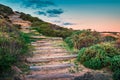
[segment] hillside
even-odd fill
[[[31,15],[19,12],[15,12],[10,8],[7,6],[3,6],[5,5],[0,4],[0,69],[1,73],[0,76],[0,80],[13,80],[13,77],[16,78],[16,76],[21,77],[21,73],[20,75],[19,73],[28,71],[28,66],[25,61],[25,57],[32,55],[28,53],[31,53],[31,46],[30,42],[33,41],[37,40],[30,37],[31,35],[35,34],[31,32],[35,30],[38,34],[38,35],[42,34],[48,36],[54,36],[65,37],[69,35],[69,34],[73,31],[66,28],[60,27],[56,25],[49,23],[43,21],[35,17],[32,17]],[[63,35],[66,33],[68,35]],[[15,75],[14,73],[15,70]]]
[[[11,20],[9,18],[10,15],[14,15],[14,13],[12,9],[6,6],[0,4],[0,80],[13,80],[13,76],[17,75],[17,73],[15,73],[21,71],[21,66],[24,66],[24,69],[28,69],[25,67],[27,67],[25,63],[24,62],[24,58],[27,56],[25,55],[29,55],[30,50],[29,46],[30,48],[30,37],[29,35],[24,33],[19,30],[17,25],[13,24]],[[23,65],[20,65],[21,64]]]
[[[120,74],[120,33],[118,32],[102,32],[92,31],[91,29],[85,30],[74,30],[62,27],[59,26],[51,23],[46,22],[36,17],[31,16],[30,14],[26,14],[22,12],[13,11],[12,9],[8,7],[1,4],[0,5],[0,69],[1,73],[0,76],[0,80],[113,80],[119,80]]]
[[[73,30],[71,29],[66,28],[58,26],[58,25],[53,24],[46,22],[43,21],[36,17],[32,17],[31,15],[23,13],[18,13],[21,14],[20,17],[21,19],[29,21],[32,23],[31,27],[36,30],[40,33],[42,33],[44,35],[48,36],[61,37],[65,38],[66,37],[72,34]]]
[[[30,14],[26,14],[22,12],[14,12],[10,7],[2,5],[1,3],[0,5],[0,13],[1,17],[3,16],[7,20],[12,22],[12,24],[16,24],[16,26],[20,28],[21,30],[21,28],[26,29],[28,29],[28,27],[32,27],[31,28],[36,30],[44,35],[48,36],[52,36],[56,37],[56,36],[65,38],[65,37],[69,36],[72,32],[74,30],[70,29],[69,29],[58,26],[57,25],[46,22],[36,17],[32,17]]]
[[[0,4],[0,15],[3,15],[0,17],[3,17],[7,19],[8,19],[8,16],[15,13],[13,11],[10,7]]]
[[[61,37],[65,38],[71,35],[73,33],[71,32],[75,32],[71,29],[66,28],[62,27],[61,27],[57,25],[46,22],[36,17],[31,16],[30,14],[26,14],[22,12],[13,11],[10,7],[0,4],[0,18],[5,18],[5,20],[10,21],[11,21],[11,24],[13,24],[20,29],[22,29],[21,31],[25,32],[29,32],[29,28],[31,28],[38,31],[38,32],[43,34],[44,35],[48,36]],[[120,36],[120,32],[100,32],[101,36],[111,36],[117,38],[119,38]]]

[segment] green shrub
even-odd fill
[[[10,7],[0,4],[0,15],[3,15],[5,17],[6,16],[10,16],[8,15],[13,14],[13,11]]]
[[[97,47],[92,47],[90,48],[84,48],[79,51],[78,61],[80,61],[84,66],[94,69],[99,69],[103,67],[105,65],[101,63],[103,63],[103,60],[105,56],[104,55],[105,53],[106,52],[101,49]],[[96,49],[97,49],[97,50],[96,51]]]
[[[43,22],[43,21],[36,17],[32,17],[30,14],[26,14],[22,12],[19,14],[21,14],[20,17],[21,18],[24,20],[30,21],[31,22],[35,22],[40,21],[38,22]]]
[[[118,56],[114,56],[111,60],[111,65],[110,66],[113,71],[115,71],[120,70],[120,55],[116,55]]]
[[[65,42],[66,40],[66,42],[70,47],[73,46],[74,48],[79,49],[83,48],[84,47],[88,47],[95,44],[100,42],[101,41],[100,38],[100,34],[98,32],[89,30],[84,30],[80,31],[77,31],[72,34],[69,38],[66,38]],[[72,46],[71,44],[71,43],[68,42],[72,42]]]
[[[95,58],[97,59],[93,58],[89,60],[84,62],[83,65],[92,69],[100,69],[105,65],[103,65],[101,60],[97,58]]]
[[[120,39],[118,39],[115,43],[115,47],[119,49],[120,51]]]
[[[60,37],[65,38],[71,35],[71,34],[73,30],[72,30],[65,28],[61,27],[48,23],[44,23],[46,22],[39,24],[33,24],[37,26],[33,26],[34,29],[38,31],[38,32],[43,34],[44,35],[54,37]]]
[[[30,40],[28,39],[30,39],[29,35],[28,35],[17,30],[16,28],[8,26],[0,26],[0,79],[4,77],[6,77],[6,73],[8,75],[12,74],[10,73],[11,71],[11,66],[17,66],[17,64],[15,63],[21,62],[22,58],[24,58],[24,57],[29,50],[29,46]]]
[[[31,38],[29,34],[21,32],[19,33],[19,37],[24,43],[29,44],[31,42],[30,38]]]
[[[100,69],[106,66],[110,66],[112,58],[113,59],[115,58],[113,57],[120,55],[120,52],[110,43],[100,43],[102,44],[98,44],[87,48],[83,48],[79,51],[78,60],[80,62],[85,66],[89,68],[96,69]],[[116,65],[118,64],[113,63]]]
[[[72,48],[73,48],[74,45],[72,40],[71,37],[67,37],[65,40],[65,41],[71,49]]]
[[[114,72],[113,76],[113,80],[120,80],[120,70],[118,70]]]
[[[103,36],[103,41],[106,42],[116,41],[117,39],[117,38],[110,36],[105,36],[104,38]]]
[[[15,49],[14,48],[13,49],[14,45],[13,46],[12,48],[12,46],[11,44],[14,42],[11,43],[12,40],[7,39],[2,37],[2,39],[0,36],[0,68],[1,74],[6,71],[10,70],[12,64],[15,63],[16,59],[15,54],[17,54]],[[13,54],[13,52],[14,52],[14,53]]]
[[[34,29],[40,33],[47,36],[56,37],[60,37],[65,38],[71,35],[73,30],[71,29],[66,28],[58,26],[57,25],[46,22],[43,21],[36,17],[32,17],[30,14],[20,13],[21,14],[20,17],[21,18],[24,20],[25,20],[29,21],[33,24],[31,25],[33,29]]]
[[[4,72],[8,71],[14,63],[15,63],[20,60],[21,57],[19,57],[26,53],[28,52],[28,47],[25,43],[20,41],[21,40],[11,38],[9,39],[10,38],[0,37],[0,69],[1,73]]]

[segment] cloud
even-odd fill
[[[55,0],[6,0],[6,2],[8,2],[12,4],[16,4],[23,8],[28,9],[32,9],[33,13],[39,15],[45,16],[49,18],[52,18],[55,17],[53,18],[58,17],[63,13],[64,13],[63,9],[59,8],[58,7],[58,6],[55,2]],[[34,12],[35,11],[37,12]]]
[[[45,12],[41,11],[37,11],[36,13],[35,11],[35,14],[40,15],[46,16],[47,14]]]
[[[54,20],[53,22],[57,23],[61,23],[61,21],[59,20]]]
[[[49,17],[58,17],[63,13],[65,12],[61,9],[50,9],[48,10],[44,11],[46,10],[42,11],[40,11],[34,12],[38,15],[43,15]]]
[[[6,1],[11,3],[15,4],[13,3],[19,4],[23,7],[27,8],[31,8],[36,9],[50,6],[56,6],[56,5],[53,1],[49,0],[8,0]]]
[[[11,1],[7,0],[9,2],[13,4],[19,4],[21,7],[26,8],[30,8],[35,10],[39,10],[33,13],[36,13],[34,14],[41,15],[49,17],[59,17],[64,11],[61,9],[56,9],[57,6],[54,1],[50,0],[9,0]],[[52,9],[49,9],[50,8]]]
[[[53,2],[55,1],[49,0],[12,0],[9,2],[13,3],[17,3],[15,4],[19,3],[21,6],[22,7],[27,8],[31,8],[36,10],[40,10],[33,13],[35,13],[35,14],[39,15],[43,15],[49,17],[59,17],[59,15],[61,15],[64,11],[61,9],[56,9],[56,7],[57,5]],[[55,7],[55,8],[49,9],[51,6]]]
[[[61,9],[54,9],[50,10],[50,9],[45,12],[48,14],[48,17],[57,17],[63,13],[65,12]]]
[[[51,1],[47,0],[22,0],[23,2],[22,6],[23,4],[25,8],[26,7],[30,7],[36,9],[44,7],[53,6],[55,6],[55,3]]]
[[[65,26],[72,25],[76,25],[74,23],[66,22],[62,24]]]

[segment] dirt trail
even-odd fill
[[[74,54],[74,55],[67,51],[63,48],[58,45],[59,44],[60,44],[64,41],[60,38],[47,38],[39,41],[37,41],[32,43],[33,47],[34,45],[35,51],[33,51],[33,57],[27,58],[27,61],[30,65],[30,70],[31,70],[29,75],[27,75],[27,79],[30,80],[58,80],[56,79],[65,80],[70,80],[75,76],[71,74],[73,73],[70,73],[70,69],[76,65],[73,62],[73,60],[78,56]]]
[[[31,25],[31,22],[30,21],[26,21],[20,18],[20,14],[18,13],[14,13],[13,15],[9,16],[9,18],[12,23],[13,24],[22,26],[20,27],[22,32],[27,33],[31,32],[30,31],[29,29]]]
[[[26,80],[75,80],[75,76],[76,77],[81,76],[82,79],[76,79],[77,80],[104,80],[104,79],[106,80],[112,80],[110,79],[106,79],[110,76],[104,76],[104,72],[95,70],[91,70],[81,65],[75,65],[75,63],[74,62],[77,56],[76,54],[73,54],[69,52],[65,49],[59,45],[57,44],[62,44],[63,42],[64,41],[60,38],[51,38],[43,37],[46,38],[42,40],[38,40],[35,42],[30,43],[34,46],[35,50],[33,52],[33,56],[28,58],[27,57],[27,61],[30,66],[30,72],[27,76],[26,74]],[[94,79],[95,78],[99,76],[98,75],[100,76],[99,79]],[[92,74],[92,77],[91,76],[88,72],[91,72]],[[90,78],[94,78],[93,79],[89,79],[90,76]],[[105,75],[108,75],[106,72]],[[37,36],[36,38],[38,38]],[[85,79],[84,77],[85,75]],[[103,79],[101,78],[105,78]],[[40,39],[40,36],[39,37]],[[93,76],[94,74],[94,77]],[[87,76],[87,79],[86,78]]]
[[[36,39],[41,38],[45,38],[41,40],[37,40],[36,42],[31,42],[31,45],[34,46],[33,56],[26,59],[28,64],[29,64],[30,73],[25,76],[26,79],[24,80],[112,80],[110,79],[106,79],[110,76],[105,76],[103,75],[107,73],[104,70],[100,71],[91,70],[87,68],[86,68],[80,64],[79,65],[75,65],[75,63],[74,63],[77,56],[76,54],[73,54],[69,52],[65,49],[59,45],[57,44],[62,44],[63,42],[62,38],[56,37],[46,38],[48,37],[42,36],[33,36],[31,37]],[[30,33],[31,31],[29,29],[31,25],[32,24],[28,21],[25,21],[20,18],[20,14],[16,14],[18,13],[15,14],[10,16],[9,17],[13,24],[16,24],[21,25],[21,31],[25,32],[26,33]],[[75,78],[78,77],[79,75],[79,78]],[[90,74],[88,73],[89,71],[90,73]],[[92,76],[91,74],[92,72]]]

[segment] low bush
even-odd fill
[[[83,65],[92,69],[100,69],[105,65],[103,65],[101,60],[97,58],[95,59],[93,58],[89,60],[84,62]]]
[[[120,52],[115,48],[113,44],[109,43],[100,43],[102,44],[98,44],[87,48],[83,48],[79,51],[78,60],[79,61],[85,66],[89,68],[96,69],[100,69],[106,66],[114,65],[113,66],[115,67],[119,62],[112,64],[111,63],[111,59],[113,63],[115,60],[116,62],[120,58],[116,58],[115,56],[119,56],[120,54]]]
[[[103,42],[107,42],[116,41],[117,39],[117,38],[110,36],[107,36],[103,37]]]
[[[28,39],[30,39],[29,35],[26,34],[21,32],[16,29],[12,27],[11,26],[11,30],[9,27],[5,26],[4,27],[0,26],[0,79],[7,76],[6,75],[6,74],[9,75],[11,74],[11,66],[17,66],[16,63],[21,62],[22,58],[24,58],[24,57],[29,51],[29,46],[30,40]]]
[[[21,19],[29,21],[33,24],[31,25],[33,29],[34,29],[40,33],[46,36],[56,37],[60,37],[65,38],[71,35],[71,34],[73,30],[71,29],[66,28],[58,26],[58,25],[53,24],[46,22],[43,21],[36,17],[32,17],[30,14],[20,13],[21,14],[20,18],[23,18]]]
[[[120,39],[118,39],[115,43],[115,47],[119,49],[120,49]]]
[[[73,49],[74,45],[73,42],[71,38],[72,37],[67,37],[65,40],[65,41],[71,49],[72,47]]]
[[[111,60],[111,65],[110,66],[113,71],[115,71],[120,70],[120,55],[116,55],[118,56],[114,56]]]
[[[67,44],[71,47],[73,47],[77,49],[80,49],[84,47],[88,47],[95,44],[100,42],[100,34],[98,32],[89,30],[83,30],[81,31],[77,31],[73,33],[70,37],[66,38],[66,40],[65,40]],[[70,42],[71,42],[71,43],[70,44]]]
[[[13,11],[10,7],[0,4],[0,15],[3,15],[4,17],[8,16],[7,17],[12,14],[13,14]]]
[[[31,41],[31,35],[26,33],[20,32],[19,35],[19,39],[22,39],[20,40],[27,44],[29,44]]]
[[[71,35],[73,30],[72,30],[65,28],[57,26],[52,24],[46,23],[42,23],[39,25],[36,26],[38,27],[34,26],[32,27],[40,33],[47,36],[54,37],[60,37],[65,38]]]
[[[12,65],[13,65],[21,59],[21,57],[19,56],[21,56],[26,53],[27,53],[28,49],[28,46],[22,42],[16,39],[11,38],[9,39],[10,38],[0,37],[0,67],[1,75],[0,76],[5,74],[5,72],[8,73],[6,72],[10,70]]]
[[[32,17],[30,14],[26,14],[22,12],[19,14],[21,14],[20,17],[21,18],[24,20],[26,20],[31,22],[35,22],[40,21],[38,22],[43,22],[43,21],[36,17]],[[19,12],[18,11],[18,13],[19,13]]]
[[[113,80],[120,80],[120,70],[118,70],[114,72],[113,76]]]

